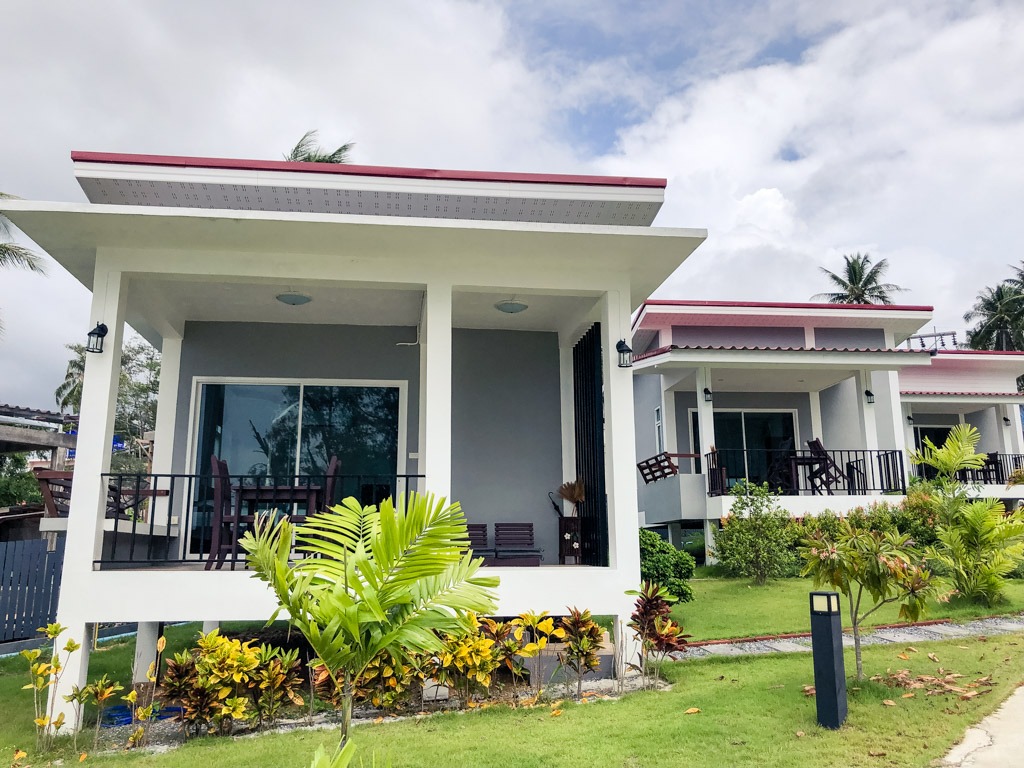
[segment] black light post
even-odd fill
[[[848,709],[839,594],[834,592],[810,592],[810,614],[815,693],[818,724],[825,728],[838,729],[847,717]]]

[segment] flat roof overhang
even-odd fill
[[[674,327],[710,326],[721,327],[800,327],[874,328],[891,331],[898,345],[919,330],[931,319],[933,307],[920,305],[841,305],[805,303],[701,301],[681,300],[651,300],[645,301],[633,321],[634,338],[640,348],[651,340],[658,330]]]
[[[634,362],[634,371],[639,375],[665,375],[668,380],[668,388],[675,391],[692,391],[695,386],[695,376],[697,368],[706,367],[711,369],[713,390],[723,392],[811,392],[826,389],[848,378],[857,370],[898,370],[906,366],[928,365],[928,355],[890,350],[873,350],[709,349],[677,348],[644,357]]]
[[[309,264],[351,265],[355,275],[357,262],[380,277],[379,284],[406,279],[412,284],[439,269],[457,275],[463,272],[496,276],[490,285],[514,288],[523,276],[558,271],[565,294],[573,294],[576,274],[581,285],[600,276],[630,281],[630,309],[638,307],[706,238],[706,230],[689,229],[404,218],[264,211],[232,211],[2,200],[0,211],[91,291],[98,252],[115,252],[138,266],[124,272],[140,279],[204,279],[252,283],[257,260],[273,268],[273,276],[262,276],[284,287],[293,278],[319,279]],[[141,300],[128,307],[127,321],[151,341],[160,335],[146,317],[153,307]]]
[[[979,393],[901,392],[900,397],[902,403],[914,406],[913,411],[919,413],[968,413],[992,406],[1005,405],[1024,405],[1024,393]]]
[[[100,204],[231,210],[254,210],[367,215],[371,216],[635,226],[651,226],[664,201],[665,179],[654,178],[464,171],[281,161],[73,152],[75,175],[90,202]]]

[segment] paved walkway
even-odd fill
[[[862,635],[862,645],[893,644],[908,644],[923,641],[994,635],[1016,632],[1024,632],[1024,615],[1018,616],[981,619],[962,624],[946,623],[873,630]],[[673,654],[673,658],[680,660],[713,656],[735,656],[773,653],[808,652],[812,649],[810,637],[802,638],[743,641],[694,646],[684,653]],[[853,634],[846,632],[843,638],[845,647],[853,647]]]
[[[959,768],[1004,768],[1021,765],[1024,760],[1024,730],[1019,726],[1024,719],[1024,688],[1019,688],[996,711],[968,730],[961,742],[954,747],[938,765]]]

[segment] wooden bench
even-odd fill
[[[503,566],[539,566],[541,561],[541,550],[535,546],[533,523],[509,523],[494,523],[494,544],[495,558],[494,565]]]

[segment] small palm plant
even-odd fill
[[[311,130],[306,132],[292,150],[284,156],[285,161],[339,164],[345,164],[349,162],[349,155],[354,145],[351,141],[346,143],[331,151],[324,150],[318,143],[318,130]]]
[[[265,515],[240,542],[257,577],[270,585],[290,623],[303,633],[318,657],[313,663],[324,665],[340,689],[342,704],[341,738],[331,763],[320,753],[315,764],[341,764],[351,753],[349,734],[355,685],[372,660],[385,650],[398,660],[422,653],[438,654],[444,650],[443,635],[464,635],[475,631],[473,613],[494,613],[497,578],[477,575],[483,559],[473,557],[468,545],[465,519],[458,504],[411,492],[396,502],[387,498],[379,507],[362,505],[353,497],[295,527],[285,518],[275,523]],[[299,556],[292,563],[292,541]]]

